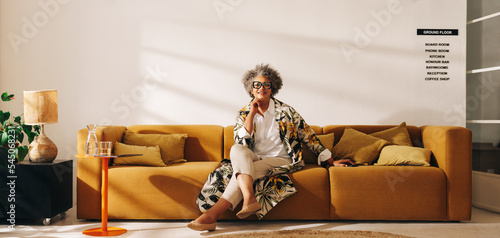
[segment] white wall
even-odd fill
[[[161,0],[0,0],[0,90],[16,94],[17,98],[11,111],[22,113],[22,90],[57,89],[59,94],[59,123],[47,126],[46,134],[56,142],[62,156],[75,154],[76,131],[89,123],[126,125],[141,124],[207,124],[228,125],[233,124],[236,112],[250,100],[239,81],[244,72],[259,63],[269,63],[281,72],[285,84],[277,98],[294,106],[310,124],[319,125],[336,124],[398,124],[403,121],[415,125],[433,124],[465,126],[465,38],[466,0],[357,0],[351,1],[307,0],[191,0],[187,1]],[[416,28],[460,29],[460,36],[447,36],[446,41],[451,42],[450,80],[442,82],[425,82],[425,42],[443,41],[442,37],[416,36]]]

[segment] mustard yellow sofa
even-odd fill
[[[300,171],[289,174],[298,192],[280,203],[265,216],[263,220],[417,220],[440,221],[468,221],[471,217],[471,131],[463,127],[443,126],[407,126],[413,146],[428,148],[432,151],[431,166],[383,166],[331,167],[327,169],[312,163],[308,164]],[[217,168],[222,158],[228,158],[230,148],[233,144],[233,126],[201,125],[136,125],[131,127],[119,126],[102,126],[97,131],[97,139],[121,142],[126,129],[135,133],[148,134],[188,134],[184,149],[184,156],[187,162],[169,165],[165,167],[131,166],[109,166],[109,219],[152,219],[173,220],[194,219],[201,214],[195,201],[210,172]],[[101,163],[98,159],[83,156],[87,132],[86,128],[78,131],[77,182],[77,219],[100,219]],[[343,125],[311,126],[318,135],[334,133],[336,144],[347,127]],[[394,127],[387,125],[354,125],[350,128],[366,133],[372,133]],[[237,209],[222,214],[221,219],[236,219]]]

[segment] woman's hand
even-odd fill
[[[250,103],[250,110],[249,114],[245,120],[244,125],[244,127],[250,135],[251,133],[252,135],[253,127],[254,116],[258,113],[263,116],[263,114],[260,110],[260,109],[262,102],[261,100],[255,99]]]
[[[262,105],[262,101],[258,99],[254,99],[251,103],[250,110],[250,115],[254,116],[254,115],[258,113],[259,114],[262,116],[263,116],[263,114],[260,109],[261,105]]]
[[[343,159],[339,160],[333,161],[333,166],[338,167],[347,167],[348,165],[352,165],[354,164],[351,160],[347,159]]]
[[[352,165],[354,164],[351,160],[347,159],[335,160],[332,158],[331,158],[326,161],[328,165],[338,167],[347,167],[348,165]]]

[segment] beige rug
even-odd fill
[[[304,238],[308,237],[317,238],[324,238],[328,237],[339,238],[363,238],[367,237],[388,238],[411,238],[407,236],[393,234],[389,233],[380,232],[364,231],[348,231],[326,230],[284,230],[282,231],[260,232],[241,233],[235,234],[229,234],[212,236],[218,238],[244,238],[248,237],[257,238],[266,238],[270,237],[275,238]]]

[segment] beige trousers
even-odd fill
[[[247,174],[251,176],[254,181],[265,176],[267,171],[272,168],[290,164],[291,160],[290,158],[274,157],[262,159],[260,158],[252,151],[245,146],[237,144],[231,148],[230,157],[233,169],[233,175],[224,192],[221,197],[222,198],[228,201],[232,204],[231,211],[240,203],[243,198],[236,176],[239,174]]]

